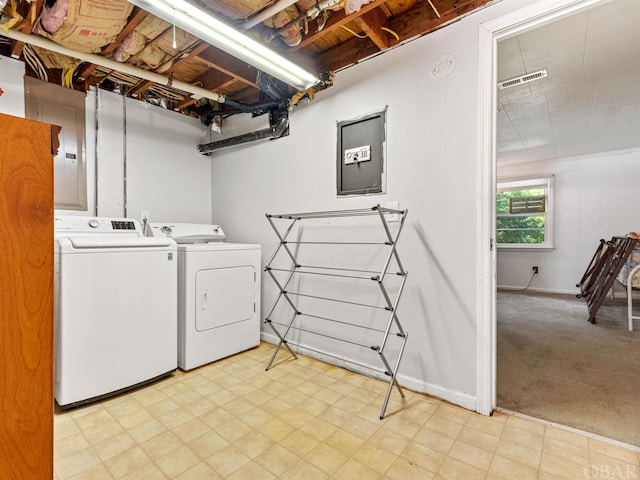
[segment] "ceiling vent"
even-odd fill
[[[514,78],[502,81],[498,83],[498,87],[500,90],[527,83],[547,77],[547,69],[543,69],[536,72],[530,73]]]

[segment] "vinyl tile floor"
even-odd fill
[[[404,400],[394,388],[384,420],[378,419],[386,390],[386,383],[302,356],[296,361],[281,352],[269,372],[264,369],[274,347],[263,343],[256,348],[188,372],[176,371],[172,376],[148,386],[98,403],[55,413],[54,469],[56,480],[163,479],[207,480],[226,479],[258,480],[281,479],[397,479],[576,480],[609,478],[640,479],[640,453],[630,448],[559,427],[499,412],[489,418],[433,398],[405,390]]]

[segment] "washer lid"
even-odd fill
[[[224,242],[226,239],[224,232],[219,225],[184,223],[150,223],[150,228],[151,236],[158,237],[167,237],[171,238],[179,244],[196,244],[218,242]]]

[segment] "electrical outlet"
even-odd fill
[[[140,219],[142,224],[143,224],[149,221],[149,211],[143,210],[142,210],[140,214]]]
[[[532,270],[534,274],[538,274],[539,272],[539,267],[537,266],[532,266]]]

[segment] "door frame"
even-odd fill
[[[496,217],[495,208],[496,186],[496,116],[497,98],[496,94],[497,74],[497,45],[499,41],[561,18],[614,0],[541,0],[533,4],[482,24],[479,28],[479,93],[478,116],[478,146],[480,154],[480,164],[478,192],[481,211],[478,228],[478,262],[479,287],[477,296],[479,319],[477,337],[477,368],[476,411],[488,416],[496,409],[497,353],[497,332],[496,295],[497,291],[495,233]]]

